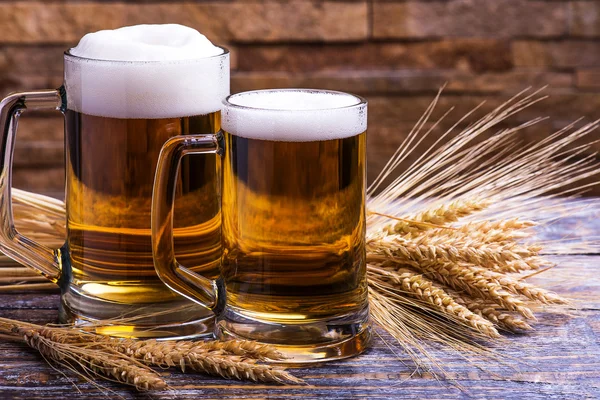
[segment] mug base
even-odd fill
[[[78,292],[75,287],[71,287],[62,295],[59,310],[59,323],[70,323],[94,333],[108,336],[145,339],[174,340],[212,338],[215,327],[215,319],[213,314],[200,306],[185,299],[171,301],[152,304],[125,304],[98,299]]]
[[[224,340],[238,339],[245,340],[251,340],[271,345],[281,352],[286,358],[282,360],[271,360],[271,362],[279,364],[294,364],[298,365],[325,362],[347,358],[360,354],[368,347],[372,334],[368,318],[368,306],[360,312],[351,316],[338,317],[333,320],[313,321],[301,324],[278,324],[271,321],[261,321],[254,319],[250,319],[230,309],[225,311],[224,316],[217,323],[215,327],[215,337]]]

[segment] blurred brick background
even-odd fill
[[[551,97],[507,122],[506,127],[537,116],[548,116],[552,118],[521,133],[524,141],[536,141],[578,117],[600,118],[600,1],[547,0],[435,0],[381,1],[377,0],[317,1],[306,0],[154,1],[18,1],[0,0],[0,94],[17,90],[59,87],[62,79],[62,52],[73,45],[87,32],[141,23],[181,23],[198,29],[216,43],[228,46],[232,51],[232,92],[271,87],[316,87],[354,92],[366,96],[369,101],[369,177],[373,178],[424,110],[442,84],[448,83],[435,117],[451,106],[457,107],[439,129],[448,127],[466,112],[484,100],[488,100],[478,115],[493,108],[523,88],[550,85],[545,92]],[[54,114],[29,114],[22,118],[15,159],[14,186],[59,195],[63,186],[63,138],[61,117]]]

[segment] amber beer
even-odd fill
[[[230,96],[224,108],[224,142],[222,210],[223,214],[223,243],[222,276],[227,294],[225,317],[218,322],[222,337],[243,337],[276,344],[300,360],[337,357],[357,353],[364,344],[368,308],[367,293],[365,240],[366,122],[366,103],[356,96],[338,92],[299,90],[265,90]],[[348,348],[333,355],[331,350],[345,341]]]
[[[220,111],[198,116],[173,118],[141,119],[110,118],[85,114],[67,109],[67,193],[68,215],[67,224],[73,280],[79,283],[80,294],[92,296],[100,302],[118,303],[128,306],[144,306],[156,309],[175,302],[182,303],[182,299],[171,291],[158,279],[153,266],[150,233],[150,208],[155,168],[162,144],[172,136],[201,132],[216,133],[220,128]],[[217,275],[220,255],[220,219],[218,169],[216,156],[199,157],[191,156],[183,160],[177,183],[175,234],[176,255],[182,264],[207,276]]]
[[[0,250],[14,259],[38,271],[60,286],[61,294],[59,313],[60,321],[95,326],[98,333],[131,337],[187,338],[213,335],[214,314],[169,290],[157,276],[153,264],[151,233],[151,209],[155,171],[163,144],[171,138],[198,135],[213,135],[220,130],[222,101],[229,93],[229,54],[227,50],[214,45],[196,30],[180,25],[141,25],[86,34],[77,46],[64,53],[64,84],[60,89],[13,93],[0,102],[0,125],[3,129],[0,149],[4,155],[0,183],[0,197],[10,199],[12,149],[18,117],[24,110],[59,110],[65,115],[66,155],[66,242],[60,249],[51,249],[19,234],[14,228],[10,201],[0,203]],[[174,206],[177,215],[173,239],[176,258],[189,270],[211,278],[218,275],[221,252],[220,157],[214,156],[190,156],[184,159],[172,179]]]
[[[125,316],[129,322],[102,328],[100,332],[115,335],[165,337],[186,337],[212,334],[213,314],[170,291],[158,278],[153,265],[150,218],[154,174],[162,145],[171,137],[194,134],[214,134],[221,128],[220,101],[229,91],[228,52],[221,48],[219,55],[204,58],[145,62],[92,60],[65,54],[66,124],[66,192],[69,263],[63,267],[70,275],[70,284],[62,296],[61,319],[68,321],[90,322]],[[209,277],[217,276],[221,251],[221,223],[219,183],[220,159],[214,156],[190,156],[183,160],[176,178],[174,236],[177,260],[188,269]]]
[[[224,241],[223,274],[231,307],[241,309],[249,316],[257,316],[281,323],[288,323],[300,319],[307,321],[353,312],[363,307],[367,289],[365,278],[365,219],[363,210],[365,206],[365,159],[366,137],[365,132],[347,137],[326,140],[292,141],[295,137],[282,141],[247,138],[226,131],[225,141],[223,209]],[[302,132],[294,133],[302,140]]]
[[[365,242],[366,100],[350,94],[319,90],[282,89],[240,93],[227,97],[222,110],[222,134],[210,137],[171,138],[165,145],[158,164],[152,210],[152,238],[156,270],[168,286],[214,311],[217,315],[217,337],[250,339],[274,345],[289,357],[285,362],[315,362],[348,357],[363,351],[369,338]],[[174,260],[170,226],[177,211],[171,212],[172,185],[171,178],[181,154],[214,153],[222,154],[222,264],[220,278],[211,281],[189,272]]]

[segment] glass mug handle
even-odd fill
[[[58,90],[47,90],[13,93],[4,98],[0,103],[0,125],[2,132],[1,152],[0,195],[0,250],[14,260],[39,272],[53,282],[58,282],[61,274],[61,249],[55,250],[34,241],[20,234],[15,228],[13,220],[13,214],[11,197],[12,175],[12,165],[18,118],[24,110],[44,110],[53,109],[63,112],[63,92],[62,88]]]
[[[155,269],[159,277],[170,289],[218,314],[224,309],[226,296],[222,279],[210,280],[180,265],[176,260],[174,250],[173,216],[174,212],[174,203],[177,177],[181,160],[186,154],[213,154],[222,155],[223,150],[222,139],[222,132],[216,134],[175,136],[169,139],[163,146],[160,153],[156,171],[153,190],[151,216],[152,246]]]

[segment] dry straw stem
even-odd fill
[[[440,312],[454,316],[458,320],[462,321],[467,325],[491,338],[499,337],[499,333],[494,327],[492,323],[483,318],[479,315],[475,314],[465,307],[455,302],[453,298],[439,286],[422,275],[408,269],[402,268],[389,268],[382,265],[378,265],[368,264],[368,271],[370,280],[380,280],[391,283],[398,286],[403,289],[405,294],[428,303]]]
[[[527,331],[533,329],[528,323],[504,310],[495,303],[481,299],[475,299],[464,296],[464,297],[456,293],[453,293],[453,297],[456,301],[458,303],[464,306],[473,312],[481,316],[503,328],[513,332]]]
[[[35,290],[56,291],[58,290],[58,286],[56,284],[48,282],[49,283],[19,283],[1,286],[0,287],[0,293],[9,292],[14,292]]]
[[[397,354],[401,361],[404,357],[404,353],[408,355],[416,367],[415,373],[426,371],[435,374],[441,373],[444,377],[446,373],[444,366],[433,355],[429,353],[430,349],[437,348],[434,344],[440,344],[453,351],[460,357],[474,356],[478,358],[493,359],[497,358],[492,349],[484,344],[483,340],[489,337],[473,329],[462,321],[457,319],[451,314],[441,312],[426,302],[407,296],[401,288],[376,279],[370,279],[369,284],[369,294],[370,312],[372,321],[386,330],[395,340],[397,345],[404,350],[403,354]],[[393,352],[394,348],[393,343],[386,343]]]

